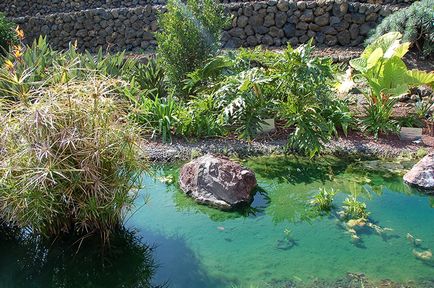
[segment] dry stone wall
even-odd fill
[[[84,10],[100,8],[106,9],[123,8],[131,8],[151,4],[165,4],[167,0],[0,0],[0,10],[8,16],[13,17],[30,16],[43,15],[57,13],[75,12]],[[374,4],[391,4],[410,3],[416,0],[348,0],[354,2],[362,2]],[[259,0],[217,0],[222,3],[249,2],[259,2]]]
[[[227,48],[246,47],[251,47],[259,45],[280,47],[289,42],[293,45],[304,43],[313,38],[317,46],[356,46],[363,42],[370,29],[374,28],[384,17],[401,7],[394,5],[382,5],[356,2],[345,0],[294,1],[282,0],[270,0],[268,1],[248,1],[224,4],[226,12],[231,16],[232,21],[222,34],[222,45]],[[164,0],[87,0],[89,1],[77,0],[67,2],[74,7],[82,7],[80,3],[88,3],[81,9],[60,13],[40,12],[21,17],[9,17],[23,28],[29,42],[41,35],[47,35],[49,42],[55,47],[60,49],[68,47],[69,42],[77,40],[80,49],[94,51],[100,47],[114,51],[126,50],[130,51],[153,50],[156,46],[154,34],[158,29],[157,14],[165,12],[165,6],[148,2]],[[45,5],[44,11],[61,7],[66,10],[67,1],[57,0],[34,0],[41,5],[49,1],[52,5]],[[16,3],[16,7],[21,7],[18,3],[28,3],[28,0],[3,0]],[[95,6],[100,6],[100,8],[91,8]]]

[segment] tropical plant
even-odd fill
[[[148,96],[153,99],[158,98],[163,98],[167,96],[167,87],[165,78],[165,74],[163,70],[155,58],[150,58],[146,64],[138,64],[132,69],[132,73],[135,80],[140,86],[142,90],[147,92]]]
[[[176,130],[177,134],[187,137],[209,137],[222,135],[225,132],[219,120],[219,111],[217,108],[217,104],[212,95],[201,95],[193,98],[185,105],[184,109],[178,109],[177,113],[178,125]]]
[[[221,31],[228,21],[223,12],[222,6],[213,0],[187,0],[185,3],[179,0],[169,0],[166,6],[168,12],[162,13],[159,17],[159,23],[160,31],[155,35],[158,43],[157,50],[157,54],[163,68],[167,74],[169,82],[179,93],[182,88],[182,82],[188,73],[205,64],[209,58],[215,55],[219,47],[219,39]]]
[[[415,103],[415,112],[419,119],[424,119],[428,117],[429,117],[431,110],[434,104],[430,102],[420,101],[419,101]]]
[[[153,99],[149,97],[148,91],[142,91],[138,90],[134,81],[132,81],[129,86],[123,88],[123,94],[129,99],[131,107],[130,116],[145,129],[145,131],[150,132],[152,138],[161,137],[162,142],[170,142],[179,122],[177,115],[179,107],[176,100],[171,96],[160,98],[157,96]]]
[[[12,46],[18,44],[18,38],[14,30],[15,27],[13,23],[6,18],[4,14],[0,12],[0,56],[5,56],[8,52]]]
[[[224,125],[229,128],[234,127],[235,132],[239,134],[241,138],[250,139],[261,131],[261,124],[264,124],[265,117],[269,117],[272,104],[272,99],[267,98],[267,95],[264,95],[264,86],[270,83],[273,79],[267,76],[262,69],[256,68],[252,68],[235,75],[227,77],[220,88],[213,94],[222,111],[221,118]]]
[[[409,42],[403,43],[399,42],[403,35],[397,32],[391,32],[380,37],[366,48],[360,57],[350,61],[350,65],[357,71],[356,77],[360,78],[367,82],[369,90],[365,95],[368,102],[365,112],[367,116],[362,122],[362,129],[374,134],[377,138],[379,133],[397,132],[397,123],[389,121],[397,97],[402,94],[407,93],[411,87],[424,84],[432,86],[434,82],[434,73],[429,73],[417,70],[408,70],[405,64],[401,59],[408,51],[410,44]]]
[[[368,219],[368,217],[370,213],[367,211],[366,204],[357,200],[357,196],[352,195],[350,196],[349,196],[344,200],[341,213],[344,218],[347,219]]]
[[[318,193],[311,199],[310,204],[316,207],[321,211],[330,211],[333,205],[333,199],[336,194],[336,193],[332,188],[329,192],[324,188],[320,188]]]
[[[370,32],[370,36],[366,41],[367,45],[376,41],[376,39],[389,32],[398,32],[402,34],[404,42],[410,42],[412,47],[414,46],[426,56],[427,56],[434,52],[434,27],[433,23],[434,7],[434,0],[424,0],[415,2],[407,8],[402,8],[385,18],[375,29]]]
[[[0,218],[21,228],[29,228],[34,232],[48,237],[57,236],[66,233],[81,235],[95,233],[100,235],[103,241],[107,241],[111,232],[118,228],[135,197],[134,188],[139,184],[138,177],[144,167],[140,161],[135,137],[138,133],[135,127],[127,121],[125,104],[114,88],[123,84],[118,80],[91,78],[81,81],[75,81],[32,90],[27,101],[2,102],[1,110],[0,145],[2,149],[0,155]]]
[[[334,69],[330,59],[314,57],[312,55],[313,47],[311,42],[294,49],[289,44],[284,55],[272,66],[279,71],[277,89],[281,99],[279,116],[287,121],[287,126],[295,128],[289,137],[288,142],[290,148],[305,154],[309,154],[311,157],[320,152],[326,142],[327,143],[332,135],[337,132],[337,127],[340,127],[345,133],[351,120],[351,116],[345,102],[333,97],[331,88],[334,77],[333,78]]]

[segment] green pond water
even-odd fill
[[[177,180],[178,167],[157,168],[155,177],[144,177],[145,189],[141,190],[134,210],[126,222],[127,230],[114,241],[110,256],[99,256],[97,244],[87,243],[77,254],[75,246],[43,244],[22,234],[20,239],[0,238],[0,287],[147,287],[149,283],[166,285],[170,287],[289,287],[327,283],[324,287],[332,287],[337,280],[346,277],[347,273],[362,273],[374,283],[387,279],[396,282],[412,282],[415,288],[420,283],[434,283],[434,259],[423,261],[413,255],[413,246],[406,238],[408,232],[423,241],[416,251],[434,250],[434,198],[406,186],[399,175],[389,172],[397,167],[387,164],[390,171],[380,171],[375,162],[348,162],[332,158],[310,161],[302,159],[278,157],[248,159],[242,163],[257,174],[258,186],[251,208],[241,212],[223,212],[200,205],[183,195],[175,184],[167,184],[167,180]],[[351,193],[356,193],[359,199],[366,202],[372,224],[393,229],[380,235],[372,229],[365,227],[357,229],[360,241],[353,242],[335,213],[341,209],[343,200]],[[338,192],[334,202],[335,210],[327,215],[320,215],[307,204],[320,187],[334,188]],[[372,167],[378,171],[372,172],[367,167]]]

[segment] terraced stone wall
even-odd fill
[[[289,42],[293,45],[304,43],[313,38],[317,46],[355,46],[362,43],[370,29],[376,26],[383,18],[401,7],[401,5],[385,5],[355,2],[346,0],[290,1],[286,0],[247,1],[224,4],[226,12],[232,17],[231,25],[222,33],[222,45],[229,48],[242,47],[251,47],[259,45],[280,47]],[[66,48],[69,42],[77,40],[79,48],[94,51],[99,48],[109,48],[113,51],[126,50],[130,51],[153,50],[157,44],[153,35],[158,29],[157,14],[165,12],[165,6],[148,1],[166,1],[164,0],[77,0],[73,1],[51,0],[34,0],[36,4],[46,7],[44,11],[34,10],[29,6],[25,16],[15,14],[9,17],[23,28],[29,42],[41,35],[46,35],[53,46],[57,48]],[[22,7],[19,3],[28,3],[28,0],[3,0],[16,3],[16,7]],[[66,12],[50,13],[56,9]]]
[[[8,16],[13,17],[32,16],[56,13],[75,12],[90,9],[103,8],[103,9],[126,8],[131,8],[151,4],[165,4],[168,0],[2,0],[0,3],[0,10]],[[361,2],[375,4],[394,4],[414,2],[416,0],[349,0],[353,2]],[[260,2],[257,0],[217,0],[222,3],[249,2]]]

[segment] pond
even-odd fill
[[[0,287],[127,287],[147,287],[150,283],[172,287],[335,287],[336,283],[356,285],[367,279],[373,283],[379,283],[387,279],[394,282],[409,283],[415,287],[432,287],[434,280],[434,259],[423,261],[413,256],[413,251],[434,250],[434,198],[406,186],[396,172],[403,167],[376,161],[349,162],[330,157],[312,161],[300,158],[276,157],[264,157],[245,160],[242,164],[251,168],[257,174],[258,186],[251,208],[240,212],[223,212],[197,204],[178,190],[176,183],[178,166],[156,168],[156,175],[144,177],[145,189],[141,190],[135,209],[126,222],[127,230],[113,244],[111,256],[106,261],[97,255],[95,245],[84,244],[80,251],[55,244],[48,248],[37,241],[4,239],[0,240]],[[342,202],[352,192],[367,204],[371,223],[393,230],[380,233],[366,226],[358,229],[359,240],[354,242],[336,213],[342,208]],[[339,192],[335,198],[333,211],[325,216],[320,214],[307,203],[320,187],[332,188]],[[423,241],[418,247],[410,243],[408,233]]]

